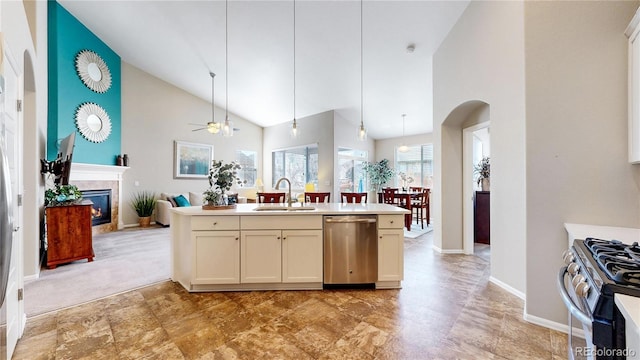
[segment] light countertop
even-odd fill
[[[387,204],[357,204],[335,203],[323,204],[305,203],[304,207],[313,207],[315,210],[306,210],[290,211],[286,210],[287,204],[261,204],[252,203],[248,204],[237,204],[236,209],[216,210],[203,210],[201,206],[181,207],[171,209],[171,211],[178,214],[190,216],[231,215],[259,215],[263,216],[288,214],[293,215],[364,215],[368,214],[387,215],[399,215],[410,214],[409,210],[391,205]],[[261,206],[271,208],[278,207],[282,207],[282,210],[272,211],[255,211],[254,209]],[[301,203],[294,203],[293,207],[300,207]]]
[[[630,352],[627,354],[627,359],[636,359],[640,358],[640,298],[639,298],[617,293],[614,295],[615,303],[625,319],[626,350]]]
[[[617,227],[582,224],[565,223],[564,226],[568,234],[569,246],[573,244],[573,239],[584,239],[588,237],[592,237],[607,240],[611,240],[615,239],[627,244],[631,244],[634,242],[640,242],[640,229],[635,228]]]

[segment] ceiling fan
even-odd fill
[[[218,134],[222,129],[224,136],[232,136],[233,132],[239,131],[241,129],[233,127],[229,127],[231,122],[226,121],[223,123],[219,123],[215,121],[214,93],[214,85],[215,73],[209,72],[212,79],[212,120],[205,124],[193,123],[188,124],[198,126],[201,128],[194,129],[191,131],[195,131],[206,130],[213,134]]]

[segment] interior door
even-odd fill
[[[5,150],[8,164],[12,198],[11,202],[13,217],[13,235],[11,240],[11,254],[9,264],[5,300],[0,310],[1,321],[3,333],[1,337],[2,345],[7,347],[0,352],[0,359],[6,358],[10,359],[22,331],[22,320],[24,310],[18,296],[18,292],[22,287],[22,264],[21,241],[22,237],[20,205],[18,199],[20,192],[20,180],[21,172],[19,139],[20,133],[18,103],[20,92],[20,82],[19,69],[6,44],[0,44],[4,46],[2,57],[4,66],[4,87],[0,99],[0,145]]]

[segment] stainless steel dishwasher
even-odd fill
[[[324,216],[324,284],[373,284],[377,279],[378,266],[377,261],[377,215],[359,215],[357,216]]]

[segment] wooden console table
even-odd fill
[[[474,202],[474,242],[486,244],[490,244],[490,191],[476,191]]]
[[[89,262],[93,261],[94,255],[92,244],[92,231],[91,214],[92,204],[89,200],[77,205],[47,207],[45,212],[47,231],[47,267],[53,269],[59,264],[70,262],[87,258]]]

